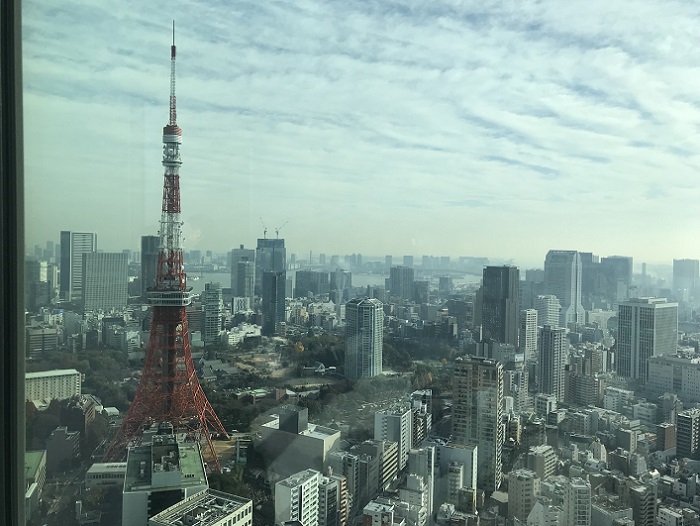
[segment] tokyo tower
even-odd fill
[[[154,424],[169,423],[177,433],[186,433],[188,438],[201,442],[204,455],[212,469],[220,472],[220,465],[211,439],[212,433],[227,434],[211,406],[198,380],[191,356],[186,308],[191,302],[191,287],[187,287],[183,261],[179,168],[181,164],[180,148],[182,141],[182,131],[176,122],[175,74],[176,52],[173,23],[173,43],[171,47],[171,63],[169,121],[163,129],[163,153],[164,179],[157,274],[154,286],[148,289],[149,302],[152,306],[152,318],[149,343],[143,373],[133,401],[123,422],[106,451],[105,460],[112,461],[123,458],[128,444],[138,444],[144,429]]]

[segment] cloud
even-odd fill
[[[156,230],[160,201],[160,131],[167,117],[170,17],[176,18],[179,121],[184,131],[182,178],[184,221],[201,235],[189,247],[225,250],[260,236],[258,216],[270,216],[269,223],[291,221],[285,232],[292,251],[394,253],[415,250],[407,237],[376,234],[378,228],[410,231],[434,245],[420,247],[433,254],[483,254],[534,260],[559,242],[602,253],[627,253],[643,258],[700,256],[698,248],[678,248],[700,225],[698,219],[668,215],[667,210],[693,206],[697,199],[700,104],[700,66],[692,42],[698,41],[700,10],[693,2],[640,0],[633,7],[611,2],[549,2],[507,0],[492,4],[453,0],[371,1],[194,1],[177,3],[125,1],[116,6],[68,0],[60,3],[26,2],[24,9],[28,238],[31,243],[57,238],[58,230],[94,228],[108,248],[136,247],[139,236]],[[537,235],[529,243],[513,242],[515,222]],[[603,238],[612,217],[625,218],[614,239]],[[481,224],[466,237],[444,224]],[[56,199],[59,187],[70,199]],[[123,227],[113,227],[122,215]]]

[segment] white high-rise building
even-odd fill
[[[564,523],[568,526],[591,526],[591,487],[590,482],[578,477],[572,477],[565,486],[564,503]]]
[[[550,325],[550,326],[555,327],[560,325],[561,310],[561,305],[559,299],[553,295],[538,295],[534,302],[534,306],[538,316],[538,326]]]
[[[554,395],[558,401],[563,402],[565,395],[565,367],[567,363],[568,353],[568,341],[566,337],[566,329],[562,327],[556,327],[544,326],[541,331],[539,337],[539,391],[543,393]]]
[[[453,384],[452,433],[456,443],[477,446],[478,463],[477,476],[479,487],[489,491],[495,491],[500,487],[502,480],[502,462],[501,458],[505,432],[502,422],[504,389],[503,366],[498,362],[483,358],[467,356],[456,360],[454,365]]]
[[[540,492],[540,487],[541,481],[536,472],[526,469],[518,469],[508,473],[508,515],[510,519],[515,518],[525,522],[537,501],[537,497]]]
[[[346,377],[352,380],[373,377],[382,374],[382,357],[384,317],[383,306],[379,300],[367,298],[356,298],[348,302],[345,309],[346,325],[346,342],[345,373]]]
[[[421,447],[409,450],[408,473],[417,475],[421,477],[427,489],[427,499],[426,508],[428,516],[432,516],[434,510],[435,490],[436,454],[436,447],[433,445],[425,445]]]
[[[545,293],[557,296],[562,308],[558,325],[564,327],[572,323],[585,323],[585,311],[581,302],[581,290],[582,264],[580,254],[576,251],[550,250],[546,256],[544,268],[545,279],[544,284]]]
[[[654,356],[675,354],[678,340],[678,304],[669,302],[664,298],[634,298],[619,304],[617,350],[617,373],[621,376],[647,382],[648,359]]]
[[[421,510],[418,514],[420,519],[415,526],[424,526],[431,515],[428,511],[430,490],[429,487],[421,476],[414,474],[409,474],[406,479],[405,486],[399,489],[399,496],[400,500],[409,504],[409,506],[414,506]]]
[[[61,298],[69,301],[82,301],[83,271],[83,254],[96,252],[97,248],[97,234],[93,233],[89,233],[66,231],[61,231],[60,236],[60,294]]]
[[[104,311],[126,309],[128,298],[128,256],[124,253],[92,253],[83,253],[82,276],[82,297],[85,311],[99,310]]]
[[[409,404],[397,404],[387,409],[379,411],[375,413],[374,435],[374,440],[384,440],[398,443],[398,456],[399,470],[404,469],[408,463],[409,453],[412,447],[412,423],[413,421],[411,408]]]
[[[201,298],[202,304],[202,339],[205,345],[215,344],[219,342],[223,326],[223,316],[224,312],[223,299],[221,284],[217,282],[205,283],[205,289],[202,294]]]
[[[520,311],[520,328],[519,345],[524,354],[525,362],[533,358],[538,349],[537,345],[538,327],[538,311],[535,309],[524,309]]]
[[[320,472],[310,469],[295,474],[275,484],[275,525],[288,521],[299,521],[305,526],[318,526],[319,514],[319,484],[321,480]]]

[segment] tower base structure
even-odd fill
[[[184,306],[178,307],[154,306],[149,344],[142,376],[133,401],[123,422],[109,446],[105,456],[106,461],[122,460],[126,455],[126,447],[140,444],[142,432],[155,424],[171,425],[174,433],[184,433],[188,440],[200,442],[207,466],[213,471],[221,470],[212,440],[213,435],[228,435],[211,406],[198,380],[191,355],[186,312]]]

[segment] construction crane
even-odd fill
[[[266,239],[267,228],[264,223],[262,217],[259,217],[261,223],[263,227],[263,238]]]
[[[279,239],[279,233],[282,229],[289,221],[286,221],[282,226],[275,228],[276,238]]]

